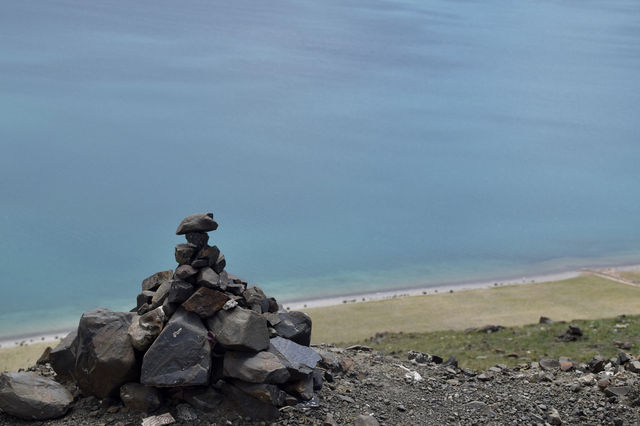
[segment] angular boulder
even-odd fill
[[[213,269],[209,267],[205,267],[200,270],[197,276],[197,284],[200,286],[216,289],[220,289],[220,282],[219,275],[213,271]]]
[[[33,420],[45,420],[60,417],[66,413],[74,399],[71,393],[62,385],[52,380],[38,375],[32,372],[8,372],[0,374],[0,409],[11,415],[22,419]]]
[[[302,312],[293,311],[287,313],[283,312],[278,314],[280,321],[274,327],[278,334],[283,337],[302,345],[309,346],[310,344],[312,323],[311,318]]]
[[[199,213],[188,216],[182,220],[176,231],[176,235],[183,235],[188,233],[201,232],[207,232],[216,230],[218,228],[218,224],[214,220],[213,213]]]
[[[125,407],[135,411],[148,412],[154,411],[161,406],[162,400],[161,396],[158,390],[152,387],[143,385],[138,383],[126,383],[120,389],[120,397]]]
[[[207,287],[201,287],[186,300],[182,305],[183,308],[197,314],[203,318],[211,317],[221,310],[225,303],[229,300],[228,296],[221,292]]]
[[[130,338],[132,346],[139,351],[146,351],[161,332],[166,318],[164,311],[162,307],[159,307],[149,312],[148,312],[141,316],[134,317],[128,329],[128,334]]]
[[[180,279],[181,280],[186,280],[194,276],[198,273],[198,269],[197,269],[190,265],[180,265],[176,270],[175,274],[176,278]]]
[[[287,339],[280,337],[277,337],[270,339],[270,347],[269,351],[281,356],[294,368],[300,365],[303,365],[313,370],[322,359],[322,357],[313,349],[307,346],[301,345]]]
[[[173,271],[171,270],[164,271],[158,272],[144,279],[141,286],[143,291],[155,290],[162,282],[171,279],[173,275]]]
[[[207,336],[207,330],[197,315],[180,307],[170,319],[162,331],[144,355],[141,372],[141,383],[146,385],[160,387],[183,386],[197,386],[209,384],[211,364],[211,348]]]
[[[58,378],[63,381],[72,381],[75,368],[77,339],[77,330],[70,333],[53,349],[49,355],[49,362],[56,373]]]
[[[250,310],[237,307],[230,310],[221,310],[214,316],[206,320],[208,328],[214,333],[216,340],[228,349],[243,351],[252,351],[256,352],[269,348],[269,334],[266,319],[262,316]]]
[[[236,379],[251,383],[271,383],[273,384],[284,383],[289,379],[290,375],[287,368],[276,355],[266,351],[255,353],[228,351],[224,355],[223,376]]]
[[[180,265],[187,264],[191,263],[197,251],[197,246],[189,243],[184,244],[180,244],[176,245],[175,250],[175,254],[174,252],[176,262]]]
[[[185,301],[192,295],[194,291],[194,287],[190,283],[180,280],[170,280],[171,285],[168,294],[167,299],[168,303],[175,303],[179,304]]]
[[[78,386],[84,394],[96,396],[100,398],[117,395],[119,389],[122,384],[138,380],[138,366],[136,361],[135,352],[128,335],[128,329],[135,315],[134,313],[113,312],[105,308],[99,308],[84,313],[79,321],[77,341],[75,369],[73,375]]]
[[[260,314],[264,313],[269,311],[269,301],[261,288],[257,286],[251,286],[246,289],[242,294],[246,301],[250,309]]]

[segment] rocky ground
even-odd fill
[[[594,424],[617,425],[640,424],[640,361],[624,354],[612,360],[595,359],[588,364],[578,364],[566,359],[547,359],[513,368],[498,365],[482,372],[458,368],[453,361],[441,363],[439,358],[420,353],[409,353],[410,360],[385,355],[360,346],[347,349],[320,346],[315,348],[323,357],[321,367],[326,370],[323,386],[312,401],[292,407],[281,407],[279,418],[274,420],[255,420],[251,418],[251,407],[241,415],[224,401],[213,412],[203,412],[176,398],[167,398],[163,406],[152,414],[145,414],[129,410],[118,401],[100,400],[93,397],[77,399],[69,413],[60,419],[44,422],[26,422],[0,412],[0,424],[81,425],[140,425],[144,418],[169,412],[177,424],[190,425],[297,425],[301,424],[330,425],[337,424],[384,425],[455,424],[506,424],[523,425]],[[32,368],[47,377],[56,374],[46,365]]]

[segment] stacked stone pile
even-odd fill
[[[125,314],[102,308],[83,313],[77,331],[66,337],[50,354],[50,361],[59,378],[74,383],[82,394],[105,398],[119,398],[130,408],[150,412],[159,407],[164,397],[178,397],[203,410],[212,410],[225,399],[246,414],[259,418],[272,418],[278,416],[278,408],[311,400],[322,385],[322,372],[315,367],[321,357],[310,347],[311,319],[302,312],[285,312],[274,298],[268,298],[258,286],[248,286],[246,281],[227,272],[225,258],[217,246],[209,244],[208,232],[216,230],[218,226],[210,212],[188,216],[180,224],[175,234],[185,235],[187,243],[175,246],[176,269],[156,273],[143,280],[135,308]]]

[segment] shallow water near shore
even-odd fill
[[[640,4],[634,1],[538,2],[360,1],[274,1],[103,2],[98,5],[73,0],[7,2],[0,17],[0,256],[0,337],[53,329],[75,322],[82,311],[101,306],[127,310],[133,305],[143,277],[173,267],[174,230],[184,215],[212,210],[221,226],[211,237],[226,255],[228,268],[283,301],[450,283],[532,275],[596,265],[638,263],[640,252],[640,187],[638,183],[640,111]]]

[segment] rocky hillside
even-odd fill
[[[640,361],[624,353],[613,359],[595,358],[588,364],[575,364],[567,359],[546,359],[512,368],[497,366],[481,371],[457,368],[455,360],[442,363],[440,358],[417,352],[409,353],[410,360],[385,355],[362,346],[344,349],[324,346],[313,347],[323,357],[320,366],[325,372],[322,387],[311,401],[279,408],[279,418],[271,420],[257,420],[252,417],[251,407],[241,414],[224,402],[210,410],[193,402],[189,405],[180,394],[167,395],[163,406],[148,414],[125,408],[120,401],[92,397],[78,398],[65,418],[37,424],[56,425],[98,424],[103,425],[140,425],[146,417],[168,413],[177,425],[247,425],[251,424],[276,425],[314,424],[318,425],[349,424],[363,425],[474,424],[498,424],[539,425],[580,424],[631,425],[640,423]],[[31,424],[1,413],[0,424]],[[32,368],[45,376],[54,374],[47,365]]]

